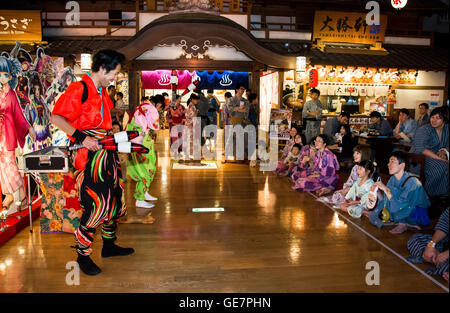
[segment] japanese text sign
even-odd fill
[[[41,16],[40,11],[32,10],[0,10],[0,41],[42,41]]]
[[[315,15],[313,33],[313,40],[320,39],[325,42],[342,42],[349,43],[374,44],[377,42],[384,42],[384,39],[387,22],[387,15],[380,15],[380,25],[368,25],[366,22],[366,14],[364,13],[343,12],[327,11],[316,11]]]

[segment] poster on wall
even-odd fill
[[[271,134],[270,139],[287,140],[289,140],[290,136],[290,129],[292,118],[292,110],[286,109],[276,109],[272,108],[270,114],[270,126],[275,125],[277,126],[278,132],[277,137],[274,137],[271,132]]]

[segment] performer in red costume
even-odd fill
[[[112,122],[110,111],[113,107],[111,100],[105,88],[117,79],[117,75],[120,71],[125,58],[122,54],[111,50],[103,50],[94,55],[92,66],[92,73],[84,75],[81,82],[72,83],[56,103],[52,113],[52,123],[68,134],[71,141],[82,145],[86,148],[78,149],[74,165],[76,169],[77,180],[81,207],[84,209],[79,228],[75,231],[76,249],[78,256],[77,262],[84,273],[88,275],[96,275],[101,272],[100,268],[91,260],[92,244],[96,228],[102,224],[102,236],[103,242],[102,257],[133,254],[134,249],[120,247],[114,244],[116,237],[116,229],[120,218],[126,214],[126,205],[122,203],[123,183],[118,155],[116,151],[101,149],[97,141],[108,135],[112,129]]]

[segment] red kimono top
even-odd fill
[[[99,129],[103,129],[108,131],[112,129],[112,121],[110,111],[114,106],[105,88],[101,88],[101,95],[89,75],[85,74],[82,79],[86,84],[88,88],[88,98],[82,105],[81,101],[84,85],[80,82],[75,82],[69,85],[65,93],[61,95],[55,104],[52,114],[59,115],[65,117],[72,126],[79,130]],[[83,170],[87,162],[88,149],[82,148],[77,151],[74,167],[79,170]],[[72,137],[68,136],[71,141],[75,141]]]
[[[16,149],[19,142],[20,147],[23,148],[28,130],[30,126],[28,122],[25,118],[14,90],[11,89],[10,88],[5,98],[6,104],[1,111],[5,112],[1,114],[4,125],[5,133],[4,133],[6,144],[6,148],[8,151],[12,151]]]

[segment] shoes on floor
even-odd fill
[[[101,273],[101,269],[95,264],[89,256],[78,255],[77,262],[78,263],[81,270],[87,275],[94,276],[100,273]]]
[[[145,200],[148,201],[154,201],[158,200],[158,198],[151,196],[147,191],[145,194]]]
[[[150,209],[154,207],[156,205],[147,202],[143,200],[137,200],[136,203],[136,207],[145,208]]]
[[[104,244],[102,250],[102,254],[101,252],[102,257],[107,258],[105,257],[120,256],[125,256],[134,253],[134,249],[132,248],[125,248],[118,246],[114,244],[107,244],[109,245]]]

